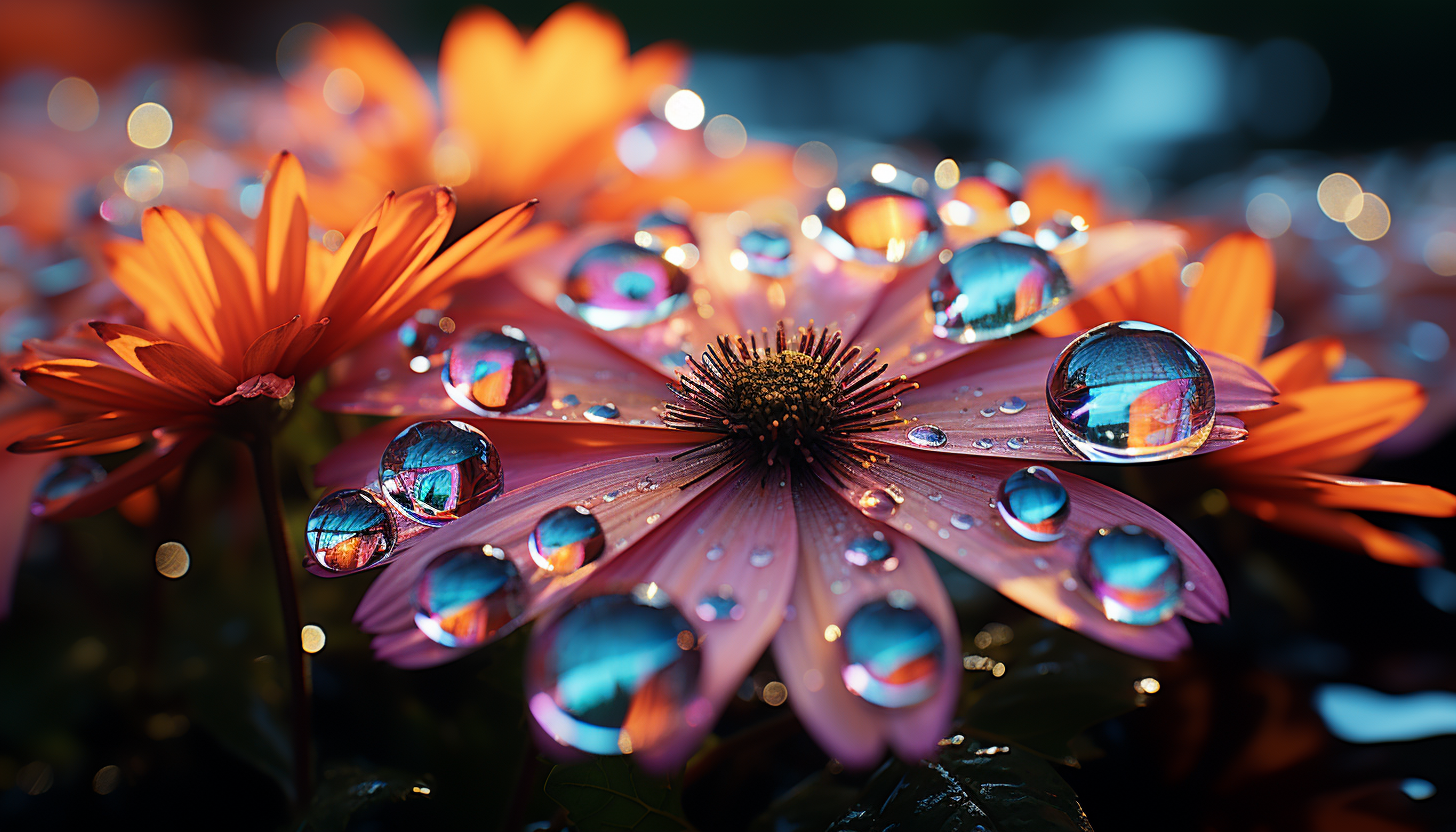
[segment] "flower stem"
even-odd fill
[[[283,626],[290,678],[295,799],[298,807],[306,807],[312,795],[311,678],[307,658],[302,647],[300,608],[293,573],[294,556],[284,517],[282,496],[275,463],[272,436],[263,431],[249,444],[272,557],[283,620]]]

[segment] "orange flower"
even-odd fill
[[[1440,560],[1433,550],[1405,536],[1378,527],[1346,509],[1428,516],[1456,516],[1456,496],[1432,487],[1347,476],[1369,457],[1374,447],[1412,422],[1425,407],[1426,395],[1415,381],[1389,378],[1331,381],[1344,359],[1344,346],[1335,338],[1310,339],[1263,357],[1274,294],[1275,271],[1273,254],[1266,240],[1243,232],[1225,237],[1204,253],[1202,274],[1189,290],[1181,286],[1179,261],[1169,253],[1041,323],[1039,330],[1048,335],[1068,334],[1109,320],[1137,319],[1175,329],[1196,347],[1231,355],[1253,366],[1280,390],[1280,403],[1270,409],[1240,414],[1251,433],[1237,448],[1198,460],[1220,478],[1232,506],[1288,531],[1367,554],[1379,560],[1406,565],[1427,565]]]
[[[55,342],[31,342],[19,370],[25,385],[54,399],[72,421],[17,441],[9,447],[18,452],[95,448],[120,438],[158,432],[150,454],[129,463],[128,477],[107,477],[108,489],[118,498],[166,472],[206,435],[219,429],[246,434],[259,430],[257,410],[231,406],[249,399],[288,400],[296,379],[306,379],[350,348],[393,325],[462,278],[482,274],[532,245],[539,234],[516,234],[529,220],[535,206],[521,204],[488,221],[435,258],[455,215],[455,196],[445,187],[422,188],[399,196],[390,194],[331,251],[309,238],[310,220],[301,165],[284,152],[273,158],[253,248],[221,218],[190,216],[166,207],[147,210],[142,222],[143,241],[114,241],[106,250],[114,281],[142,312],[144,327],[106,321],[91,322],[96,337],[77,337]]]
[[[683,199],[698,210],[733,210],[753,198],[793,189],[789,149],[753,144],[728,162],[708,154],[696,133],[680,133],[694,139],[690,163],[639,178],[618,161],[614,145],[619,130],[647,112],[650,95],[684,75],[686,56],[675,45],[657,44],[629,56],[626,35],[616,20],[578,3],[559,9],[527,39],[500,12],[480,7],[463,10],[449,25],[439,54],[439,104],[411,63],[383,33],[362,19],[346,18],[312,43],[309,67],[299,74],[288,102],[305,140],[325,149],[334,174],[319,184],[321,217],[335,223],[361,193],[436,181],[455,187],[467,212],[484,212],[536,196],[557,212],[580,212],[594,219],[615,219],[658,207],[667,198]]]

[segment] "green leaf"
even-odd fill
[[[922,830],[929,832],[1092,832],[1092,828],[1072,790],[1048,763],[1028,751],[1000,746],[989,746],[965,737],[958,745],[945,746],[935,759],[911,766],[898,761],[889,762],[872,777],[854,808],[829,827],[830,832],[867,832],[891,829]]]
[[[571,823],[582,832],[637,830],[641,832],[669,832],[693,828],[683,816],[680,790],[674,787],[671,780],[654,778],[623,757],[602,757],[579,765],[554,767],[545,783],[546,794],[567,810]]]

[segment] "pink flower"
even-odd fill
[[[930,293],[939,247],[934,215],[871,193],[821,221],[848,244],[845,261],[795,232],[770,231],[766,242],[709,215],[682,229],[702,252],[690,276],[612,228],[587,228],[442,311],[439,326],[408,333],[414,345],[439,335],[447,341],[411,354],[394,341],[367,348],[319,403],[325,408],[401,417],[346,442],[318,467],[319,482],[363,489],[328,496],[309,520],[313,570],[328,573],[325,560],[362,567],[391,563],[366,594],[356,616],[381,658],[406,668],[440,664],[535,618],[527,670],[528,704],[544,737],[592,753],[632,752],[650,766],[669,766],[690,754],[766,648],[771,648],[793,708],[826,751],[850,767],[870,765],[889,747],[909,759],[929,753],[948,726],[962,663],[957,622],[926,548],[1050,619],[1135,654],[1169,658],[1189,642],[1178,615],[1214,622],[1228,609],[1222,582],[1198,546],[1166,518],[1119,491],[1044,464],[1080,460],[1059,439],[1048,410],[1048,373],[1072,339],[1027,337],[980,342],[956,333]],[[1075,298],[1180,244],[1180,231],[1150,222],[1095,228],[1062,273],[1031,246],[996,242],[1024,268],[1010,289],[1009,332],[1019,331]],[[1205,353],[1218,416],[1205,397],[1199,443],[1158,433],[1180,417],[1170,398],[1136,399],[1126,454],[1152,453],[1160,441],[1179,454],[1224,448],[1243,437],[1242,423],[1224,412],[1269,406],[1274,389],[1238,360]],[[426,446],[411,424],[427,418],[460,420],[427,427],[455,444]],[[420,485],[441,472],[472,487],[438,493]],[[1124,581],[1115,558],[1130,554],[1148,581]],[[1198,379],[1152,380],[1175,399]],[[1009,496],[1022,487],[1043,498],[1032,512]],[[1107,336],[1138,341],[1177,337],[1140,330]]]

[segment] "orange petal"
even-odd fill
[[[1430,548],[1403,535],[1380,528],[1352,513],[1307,505],[1302,503],[1271,500],[1239,493],[1232,493],[1229,500],[1235,508],[1289,532],[1353,551],[1362,552],[1377,560],[1402,566],[1430,566],[1441,562],[1441,556]]]
[[[1299,470],[1257,469],[1246,468],[1238,472],[1239,488],[1266,493],[1272,499],[1309,503],[1329,508],[1366,510],[1435,517],[1456,516],[1456,495],[1430,486]]]
[[[1292,345],[1265,358],[1259,365],[1261,373],[1282,390],[1289,393],[1327,383],[1330,377],[1343,363],[1345,356],[1344,346],[1338,338],[1325,337],[1306,340]]]
[[[1097,224],[1100,216],[1100,200],[1097,187],[1093,182],[1078,179],[1071,174],[1068,165],[1062,161],[1035,166],[1026,177],[1022,191],[1022,199],[1031,210],[1030,219],[1023,226],[1034,230],[1042,223],[1053,218],[1054,214],[1059,211],[1083,217],[1089,224]]]
[[[50,520],[58,521],[91,515],[110,507],[143,488],[154,483],[186,461],[191,452],[207,437],[203,431],[184,431],[163,434],[156,444],[109,473],[103,481],[47,506],[42,516]]]
[[[1416,418],[1425,407],[1426,397],[1418,384],[1402,379],[1377,378],[1323,385],[1281,396],[1281,404],[1267,410],[1244,414],[1250,429],[1249,437],[1239,446],[1209,457],[1211,465],[1240,465],[1254,463],[1289,468],[1301,468],[1326,460],[1342,457],[1372,447],[1400,430]]]
[[[237,361],[259,331],[264,331],[262,287],[258,277],[256,255],[240,235],[223,219],[215,215],[209,215],[203,220],[202,243],[216,283],[219,305],[217,310],[219,335],[229,362]]]
[[[90,418],[83,422],[64,425],[21,439],[9,445],[8,450],[13,453],[31,453],[87,446],[105,443],[120,437],[148,433],[159,426],[157,414],[112,412]]]
[[[26,385],[60,403],[82,410],[143,410],[166,409],[183,411],[200,409],[201,404],[146,376],[81,358],[62,358],[34,364],[19,374]]]
[[[296,315],[286,323],[269,330],[259,337],[248,347],[243,364],[242,378],[247,379],[277,370],[280,358],[302,328],[301,317]]]
[[[146,330],[127,325],[93,321],[91,326],[108,346],[120,357],[137,370],[188,395],[209,399],[219,398],[235,389],[237,381],[198,353],[185,345],[164,340]]]
[[[1215,350],[1237,357],[1250,364],[1257,364],[1262,357],[1274,295],[1274,262],[1272,250],[1267,241],[1245,231],[1224,237],[1205,254],[1203,274],[1190,291],[1184,306],[1180,334],[1197,347]]]
[[[305,182],[301,165],[293,155],[285,151],[274,156],[271,162],[261,212],[256,224],[257,238],[255,248],[264,304],[263,325],[272,325],[285,320],[300,311],[304,297],[307,275],[309,217],[306,205]]]
[[[332,37],[317,39],[319,49],[316,59],[328,69],[346,68],[355,72],[363,83],[365,94],[362,106],[389,114],[387,125],[392,143],[401,146],[427,146],[436,133],[438,116],[434,104],[434,96],[410,60],[389,38],[368,22],[358,17],[350,16],[330,23],[328,29]]]

